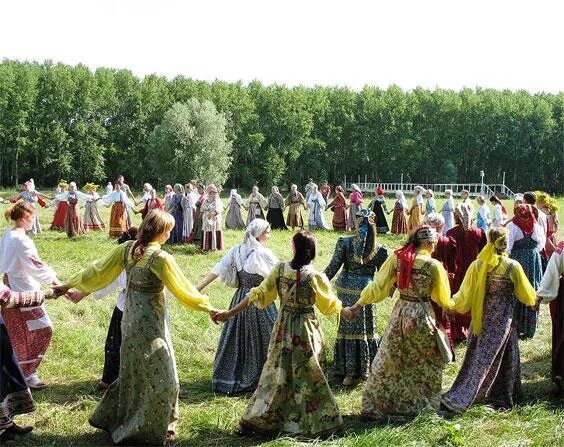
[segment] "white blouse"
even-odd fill
[[[512,222],[507,225],[508,235],[508,240],[507,249],[508,253],[511,253],[513,246],[515,242],[524,238],[524,234],[520,228]],[[536,248],[538,252],[541,252],[545,245],[546,241],[546,235],[544,231],[541,226],[537,223],[535,223],[531,237],[537,244]]]
[[[540,285],[536,295],[543,298],[543,301],[548,302],[554,300],[558,295],[561,275],[564,273],[564,250],[560,249],[553,253],[548,263],[547,268],[544,274]]]
[[[212,268],[212,272],[216,275],[223,281],[233,262],[237,271],[244,271],[250,274],[256,274],[266,278],[270,273],[273,268],[279,261],[275,254],[269,249],[258,244],[252,248],[247,244],[243,243],[231,248],[223,258]]]
[[[39,257],[38,252],[32,240],[22,231],[15,229],[7,229],[4,234],[0,243],[0,271],[7,274],[11,289],[16,292],[35,291],[40,289],[41,284],[51,284],[56,278],[56,273],[48,266],[41,261]]]

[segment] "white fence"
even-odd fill
[[[382,187],[386,193],[393,193],[397,190],[401,190],[405,193],[413,192],[416,186],[422,186],[423,188],[433,190],[435,194],[442,193],[447,189],[453,190],[453,196],[460,196],[461,190],[468,190],[470,196],[474,197],[482,195],[487,198],[495,194],[502,197],[513,198],[514,192],[504,184],[497,184],[465,183],[437,184],[415,183],[405,183],[401,182],[397,183],[375,182],[348,182],[345,177],[343,184],[345,190],[349,188],[352,183],[356,183],[363,192],[368,192],[373,193],[379,185]]]

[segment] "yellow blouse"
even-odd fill
[[[334,293],[327,277],[324,273],[314,272],[311,284],[315,297],[315,304],[322,314],[327,316],[340,311],[343,307],[341,302]],[[279,263],[266,278],[262,282],[259,286],[251,289],[248,296],[250,304],[254,303],[259,308],[264,309],[276,299],[278,293],[277,284],[280,273]],[[285,264],[283,272],[287,269]]]
[[[445,309],[450,309],[454,304],[450,297],[450,287],[447,274],[440,262],[432,258],[429,251],[421,250],[417,252],[414,264],[414,268],[420,268],[426,263],[430,262],[430,271],[432,282],[431,299]],[[365,305],[372,303],[378,303],[388,296],[392,287],[397,279],[397,266],[398,260],[396,255],[392,254],[384,263],[378,272],[374,280],[363,289],[358,304]]]
[[[210,303],[208,296],[202,294],[189,282],[172,256],[172,255],[162,250],[154,260],[150,269],[164,284],[167,289],[176,297],[181,304],[193,310],[202,311],[209,311],[214,310]],[[84,292],[90,293],[104,288],[115,280],[125,267],[124,262],[125,249],[131,245],[121,244],[113,249],[109,254],[97,261],[71,278],[65,285],[71,288],[76,288]],[[143,256],[135,265],[142,267],[146,265],[152,253],[161,248],[158,243],[152,241],[147,248]],[[131,257],[127,261],[131,264]]]
[[[476,295],[476,289],[480,281],[478,281],[478,272],[482,262],[475,260],[469,267],[458,292],[453,297],[455,304],[453,310],[460,313],[466,313],[473,309],[472,320],[482,320],[482,315],[474,315],[475,311],[474,303]],[[520,264],[504,256],[500,256],[500,265],[495,268],[502,274],[510,267],[510,263],[514,265],[509,274],[509,279],[513,282],[515,295],[522,303],[528,306],[534,306],[536,301],[536,296],[535,291],[525,274]]]

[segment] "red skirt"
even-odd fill
[[[126,215],[125,206],[123,202],[114,202],[111,209],[110,222],[110,226],[109,233],[110,237],[120,237],[124,232],[128,230],[127,216]]]
[[[334,213],[332,220],[333,229],[336,231],[347,231],[347,209],[343,206],[342,206],[332,208]]]
[[[8,309],[3,307],[1,312],[9,336],[17,358],[25,378],[27,378],[35,373],[49,346],[52,336],[52,327],[49,318],[42,307],[17,308]]]
[[[78,211],[79,211],[76,203],[69,203],[66,215],[65,222],[65,229],[68,237],[70,238],[84,235],[85,231],[83,225],[82,219]]]
[[[65,228],[65,220],[68,207],[68,203],[65,201],[60,201],[57,206],[51,225],[50,229],[52,230],[63,231]]]
[[[221,250],[223,249],[223,235],[222,231],[215,231],[215,235],[213,231],[202,231],[201,249],[204,251]]]

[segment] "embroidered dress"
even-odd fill
[[[542,277],[542,266],[540,253],[537,250],[537,242],[532,239],[530,235],[514,242],[511,252],[511,258],[516,260],[522,267],[527,277],[535,289],[539,287]],[[516,303],[515,312],[515,318],[517,326],[517,333],[519,337],[528,338],[532,338],[535,334],[538,323],[538,311],[521,303]]]
[[[221,214],[223,210],[222,200],[218,199],[215,201],[204,200],[201,210],[203,214],[202,221],[202,234],[201,247],[203,251],[222,250],[223,248],[223,240],[222,221]]]
[[[333,213],[332,224],[333,230],[342,232],[347,230],[347,223],[348,219],[347,210],[347,206],[345,197],[343,193],[337,190],[335,197],[332,202],[328,204],[328,209],[332,209]]]
[[[482,328],[478,335],[474,334],[471,326],[466,353],[459,373],[450,390],[441,396],[441,402],[452,411],[463,412],[478,399],[485,399],[496,407],[508,408],[512,407],[521,387],[521,369],[518,340],[514,316],[516,297],[519,301],[529,306],[535,305],[535,292],[518,263],[501,255],[499,263],[487,275],[486,289],[483,306]],[[455,310],[463,313],[470,311],[472,301],[476,294],[477,282],[477,273],[482,261],[476,260],[471,266],[459,291],[454,298],[456,302]]]
[[[449,230],[455,226],[454,219],[454,201],[451,197],[444,202],[442,210],[442,215],[445,221],[445,225],[443,231],[446,234]]]
[[[341,427],[343,423],[338,407],[324,373],[325,359],[325,349],[321,329],[314,310],[314,304],[325,316],[341,311],[342,305],[332,291],[326,276],[317,272],[310,266],[303,267],[299,272],[292,269],[288,263],[279,263],[272,272],[258,287],[251,290],[248,300],[263,309],[274,301],[277,295],[280,296],[280,307],[278,319],[274,325],[267,358],[257,388],[249,402],[240,424],[245,428],[260,432],[276,433],[283,432],[294,434],[315,435],[332,432]]]
[[[172,197],[170,203],[169,213],[174,217],[175,221],[175,225],[170,234],[167,244],[173,244],[182,243],[183,239],[184,213],[186,206],[186,199],[184,195],[175,193]]]
[[[376,243],[374,239],[374,230],[372,230],[371,242],[367,240],[368,250],[364,255],[362,246],[363,238],[357,236],[342,237],[338,239],[333,256],[330,263],[325,270],[327,277],[331,280],[342,267],[342,270],[335,283],[337,295],[345,307],[350,307],[357,302],[363,289],[372,281],[375,272],[382,266],[388,255],[387,248]],[[366,378],[378,347],[377,332],[374,310],[372,305],[366,305],[360,311],[358,317],[351,321],[340,319],[334,351],[335,375],[342,377],[349,376],[357,378]]]
[[[104,230],[105,226],[102,220],[98,210],[98,205],[97,205],[99,198],[98,194],[95,191],[85,202],[84,209],[85,207],[84,216],[84,226],[85,230]]]
[[[394,205],[392,223],[392,228],[391,232],[394,234],[407,234],[408,232],[406,213],[402,205],[400,200],[396,200]]]
[[[362,415],[372,418],[380,418],[390,415],[416,415],[424,409],[437,408],[441,389],[443,362],[434,331],[428,320],[428,314],[434,322],[434,310],[428,301],[433,300],[442,308],[449,309],[452,305],[447,275],[440,263],[430,257],[430,253],[421,250],[416,254],[410,283],[408,289],[399,289],[400,297],[395,304],[365,385],[362,401]],[[397,256],[393,254],[386,261],[377,274],[375,280],[362,291],[359,303],[363,305],[379,302],[387,296],[398,277],[399,263]],[[418,295],[424,302],[425,309],[418,299]]]
[[[268,210],[267,214],[266,219],[271,225],[271,229],[287,229],[286,225],[284,221],[283,211],[285,206],[283,197],[279,194],[271,194],[268,199]]]
[[[275,304],[271,303],[264,309],[260,309],[254,306],[249,307],[226,322],[223,326],[213,368],[212,387],[213,391],[218,393],[231,394],[255,391],[267,356],[271,333],[278,315]],[[272,252],[256,242],[253,246],[245,243],[233,247],[211,271],[223,280],[233,263],[235,265],[239,284],[230,304],[229,309],[234,307],[245,298],[250,289],[259,285],[271,271],[278,261]]]
[[[408,226],[408,231],[412,231],[422,225],[423,215],[422,217],[421,206],[422,202],[421,193],[417,197],[413,197],[411,207],[409,211]]]
[[[289,208],[289,210],[286,223],[287,227],[291,227],[293,230],[295,227],[302,228],[304,227],[303,219],[301,213],[301,206],[305,209],[306,205],[303,195],[299,192],[289,194],[286,200],[286,204]]]
[[[13,417],[20,414],[25,414],[34,411],[35,407],[32,397],[15,354],[11,340],[9,336],[2,316],[0,316],[0,358],[2,362],[2,367],[0,370],[0,435],[7,429],[13,425]],[[16,307],[23,306],[40,306],[43,302],[43,296],[41,292],[11,292],[9,288],[0,283],[0,303],[4,306]]]
[[[131,204],[123,191],[116,191],[102,198],[106,204],[112,204],[111,208],[110,217],[109,233],[110,237],[119,237],[130,228],[128,221],[126,209]]]
[[[253,194],[249,196],[247,203],[248,212],[247,217],[247,226],[253,219],[258,218],[265,219],[263,208],[266,208],[267,202],[263,195],[259,193]]]
[[[52,324],[43,306],[43,305],[18,308],[2,308],[3,319],[24,376],[28,378],[36,372],[50,344],[52,333]],[[23,231],[8,229],[4,233],[0,246],[0,271],[5,273],[4,280],[14,292],[24,292],[39,291],[41,284],[51,284],[56,278],[55,272],[41,261],[34,243]]]
[[[228,210],[226,215],[225,224],[226,228],[231,229],[245,229],[245,224],[243,220],[241,212],[242,202],[241,203],[238,202],[236,197],[230,197],[228,204]]]
[[[175,358],[170,336],[167,308],[164,291],[165,286],[183,305],[194,310],[211,311],[208,297],[200,294],[186,279],[172,256],[161,250],[157,243],[150,243],[139,262],[133,261],[130,252],[134,241],[128,241],[112,250],[107,256],[71,278],[66,285],[89,293],[109,285],[126,268],[128,284],[122,322],[121,364],[118,379],[112,383],[100,401],[89,421],[95,427],[107,431],[114,443],[130,445],[135,444],[162,445],[167,431],[175,431],[178,414],[178,399],[179,385]]]

